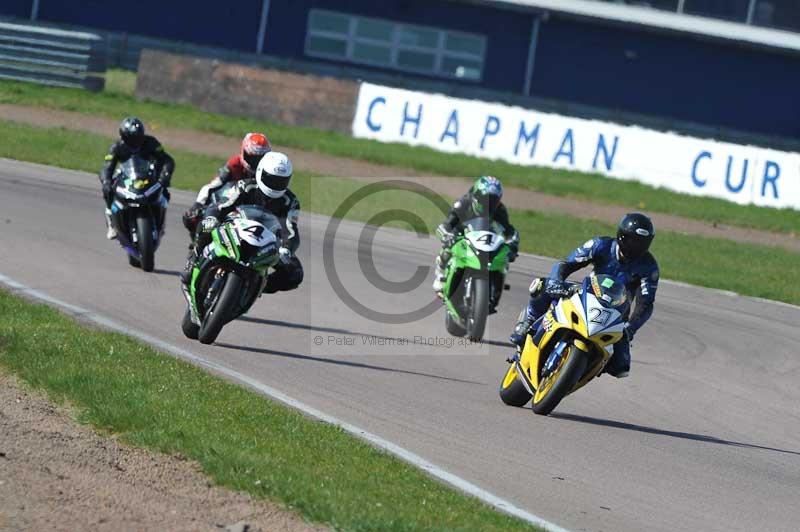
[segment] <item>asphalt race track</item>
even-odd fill
[[[184,306],[177,275],[183,266],[188,239],[179,218],[193,195],[174,191],[165,240],[156,257],[156,273],[146,274],[129,266],[119,244],[105,240],[98,180],[94,175],[0,160],[0,273],[50,295],[111,318],[248,375],[315,408],[366,429],[539,516],[571,530],[638,532],[644,530],[745,530],[796,531],[800,523],[800,308],[671,283],[661,285],[654,316],[636,338],[631,378],[618,381],[605,375],[562,403],[548,419],[501,403],[496,391],[510,350],[502,344],[526,298],[530,274],[549,271],[550,261],[523,256],[515,264],[498,314],[490,317],[486,344],[465,347],[445,333],[441,305],[430,316],[394,325],[376,314],[413,312],[431,303],[430,274],[410,293],[397,284],[431,263],[439,243],[404,231],[380,229],[371,252],[358,244],[363,225],[343,221],[332,243],[333,256],[323,256],[323,237],[330,220],[309,213],[301,217],[301,257],[306,269],[306,282],[295,292],[260,298],[249,315],[227,326],[213,347],[184,339],[179,326]],[[376,287],[362,274],[362,266],[372,264],[385,283]],[[335,266],[342,287],[334,291],[325,264]],[[355,313],[353,301],[372,309]]]

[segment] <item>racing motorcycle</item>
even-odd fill
[[[118,233],[117,240],[128,255],[129,264],[148,272],[154,270],[154,256],[161,240],[168,201],[162,186],[157,180],[156,163],[134,154],[117,168],[113,177],[115,185],[114,198],[111,207],[111,221]]]
[[[464,222],[464,228],[451,247],[452,256],[445,270],[445,279],[441,296],[446,307],[445,324],[447,331],[454,336],[467,336],[473,340],[481,340],[484,334],[487,316],[493,312],[499,302],[503,290],[508,288],[504,283],[508,270],[510,249],[503,236],[496,231],[493,222],[486,218],[474,218]]]
[[[510,365],[502,381],[499,392],[502,401],[508,405],[522,407],[532,399],[532,408],[537,414],[548,415],[564,397],[578,390],[601,373],[613,354],[613,344],[622,339],[625,320],[629,305],[624,284],[612,276],[592,273],[579,284],[573,284],[564,296],[554,301],[546,313],[533,324],[522,349],[508,360]],[[535,295],[542,289],[544,283],[540,278],[531,291]]]
[[[192,271],[189,286],[182,287],[188,304],[182,322],[182,330],[186,337],[196,339],[205,344],[214,343],[224,325],[246,313],[261,294],[266,283],[269,268],[279,262],[279,242],[277,236],[281,234],[281,223],[273,214],[257,205],[244,205],[236,208],[226,216],[222,223],[211,231],[211,241],[202,252]]]

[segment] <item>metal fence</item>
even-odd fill
[[[104,75],[106,68],[106,51],[104,39],[95,34],[61,30],[28,25],[0,23],[0,78],[58,86],[83,88],[93,91],[101,91],[104,86]]]

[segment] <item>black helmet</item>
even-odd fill
[[[135,117],[126,117],[121,123],[119,129],[120,138],[127,144],[135,148],[139,148],[143,143],[145,135],[145,130],[144,125],[141,120]]]
[[[502,198],[503,190],[499,179],[492,176],[482,176],[476,180],[471,190],[473,209],[477,215],[484,216],[492,216],[499,205]]]
[[[643,214],[639,213],[628,213],[623,217],[618,226],[617,239],[622,258],[632,260],[640,258],[647,252],[655,234],[654,226],[650,218]]]

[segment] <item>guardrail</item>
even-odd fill
[[[58,86],[82,88],[93,91],[101,91],[104,86],[104,74],[106,70],[106,44],[100,36],[89,33],[60,30],[36,26],[0,23],[0,78]]]

